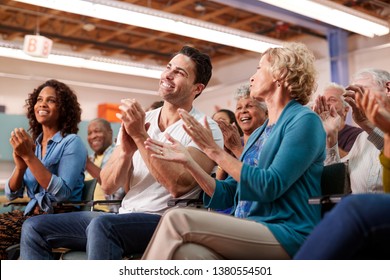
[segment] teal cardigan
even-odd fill
[[[226,209],[236,205],[239,200],[253,201],[249,215],[247,219],[262,223],[267,226],[289,255],[293,257],[306,238],[320,219],[320,207],[307,204],[309,197],[321,195],[320,184],[325,154],[326,135],[321,121],[317,114],[293,100],[288,103],[274,127],[263,148],[257,167],[244,164],[241,171],[240,182],[235,181],[231,176],[222,181],[216,180],[216,188],[212,198],[205,194],[204,199],[205,206],[214,209]],[[256,142],[267,126],[268,120],[263,125],[253,132],[248,141],[241,156],[240,161],[244,157],[249,148]]]

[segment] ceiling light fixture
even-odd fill
[[[277,47],[282,45],[281,41],[267,37],[203,21],[139,6],[118,1],[110,0],[72,0],[71,5],[68,1],[56,0],[13,0],[15,1],[67,12],[106,20],[134,26],[166,32],[207,41],[260,53],[271,47]]]
[[[85,23],[82,27],[85,31],[90,32],[96,29],[96,26],[94,24],[90,23]]]
[[[325,0],[293,0],[295,1],[287,0],[257,0],[259,1],[303,15],[349,31],[369,37],[380,36],[385,35],[389,33],[389,23],[385,21],[363,13],[331,1]]]
[[[0,40],[0,56],[36,62],[46,63],[71,67],[80,68],[103,71],[122,74],[138,76],[156,79],[160,78],[163,68],[155,66],[132,63],[126,61],[94,56],[74,56],[74,54],[65,52],[60,52],[53,50],[47,58],[33,57],[23,52],[21,45],[2,42]]]
[[[196,3],[195,4],[195,11],[200,12],[205,12],[206,10],[206,8],[202,3],[198,2]]]

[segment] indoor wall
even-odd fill
[[[35,87],[50,78],[58,79],[68,84],[77,92],[78,98],[83,110],[82,117],[83,122],[97,117],[97,105],[105,103],[119,103],[122,98],[136,98],[145,109],[153,102],[159,99],[156,92],[158,85],[158,80],[83,69],[65,67],[0,57],[0,105],[6,105],[6,114],[19,115],[24,114],[23,106],[28,93]],[[195,102],[196,107],[211,116],[214,112],[217,104],[220,108],[226,108],[234,110],[235,102],[233,98],[234,91],[242,84],[247,83],[256,69],[259,58],[258,54],[249,53],[245,56],[233,57],[227,61],[214,64],[212,80],[206,90]],[[378,38],[371,39],[355,35],[349,38],[349,70],[350,76],[360,69],[369,67],[380,68],[390,71],[390,35]],[[309,37],[303,37],[298,39],[306,43],[314,52],[317,58],[316,64],[319,74],[317,94],[330,80],[330,60],[328,54],[326,40]],[[0,182],[5,180],[13,169],[13,162],[0,160]],[[8,137],[10,131],[4,131],[0,130],[1,137]]]

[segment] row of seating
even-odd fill
[[[318,197],[311,197],[307,203],[315,205],[321,205],[322,216],[328,211],[346,195],[351,192],[347,163],[337,163],[331,165],[325,166],[321,178],[321,187],[322,195]],[[82,197],[82,200],[77,202],[73,201],[67,201],[54,203],[54,206],[61,208],[71,206],[78,207],[80,211],[93,211],[96,204],[116,204],[122,202],[119,200],[93,200],[93,196],[97,181],[96,179],[85,181]],[[86,252],[74,251],[64,248],[56,248],[55,251],[58,255],[60,259],[69,260],[82,260],[86,259]],[[199,199],[173,199],[168,202],[168,205],[172,207],[202,207],[202,199],[200,195]],[[20,246],[18,244],[9,247],[7,250],[8,258],[11,259],[18,259],[19,257]],[[20,202],[9,202],[3,206],[10,207],[25,206],[27,202],[24,201]],[[139,256],[130,256],[127,258],[131,259],[141,257]]]

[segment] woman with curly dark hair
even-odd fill
[[[81,199],[82,189],[84,185],[84,174],[87,155],[87,150],[79,136],[77,136],[78,125],[81,120],[81,109],[74,92],[65,84],[56,80],[48,80],[33,91],[26,101],[27,117],[29,121],[29,130],[31,136],[22,128],[15,128],[11,133],[10,143],[13,149],[13,156],[15,168],[5,187],[6,197],[11,200],[23,197],[25,189],[30,200],[25,209],[24,213],[18,210],[6,213],[0,215],[0,259],[6,259],[5,249],[11,245],[19,243],[22,223],[31,216],[46,213],[55,213],[52,202],[68,200],[76,201]]]

